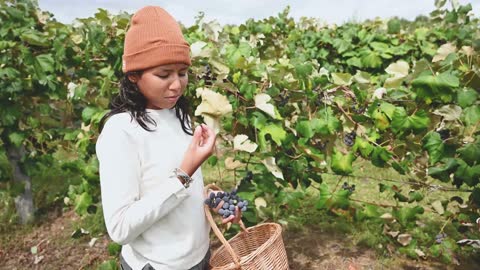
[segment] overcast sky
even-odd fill
[[[244,22],[249,18],[261,19],[278,14],[289,4],[291,8],[290,15],[297,19],[302,16],[315,17],[327,22],[339,24],[351,20],[359,21],[377,17],[387,18],[395,16],[412,19],[421,14],[426,15],[434,9],[434,0],[300,0],[238,0],[234,1],[222,0],[190,0],[186,1],[178,0],[174,1],[154,0],[133,0],[129,1],[113,0],[71,0],[67,1],[59,0],[38,0],[41,9],[49,11],[54,14],[55,18],[64,23],[71,23],[73,19],[93,16],[98,8],[104,8],[115,14],[121,11],[132,13],[146,5],[158,5],[165,9],[186,26],[192,25],[199,12],[205,12],[205,18],[209,21],[215,19],[222,24],[239,24]],[[458,0],[462,4],[471,3],[476,17],[480,14],[480,0]]]

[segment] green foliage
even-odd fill
[[[196,50],[192,57],[191,75],[187,93],[195,108],[203,101],[195,95],[196,88],[208,88],[226,97],[233,109],[232,113],[217,119],[224,142],[225,156],[246,164],[256,173],[253,182],[244,184],[252,196],[260,196],[268,202],[267,207],[245,214],[250,223],[266,217],[279,217],[280,207],[297,208],[300,194],[287,192],[302,192],[314,183],[320,183],[316,207],[361,220],[376,220],[383,211],[360,203],[352,203],[349,191],[322,183],[321,173],[332,173],[344,177],[352,175],[357,156],[379,168],[393,168],[418,183],[429,185],[427,175],[459,188],[472,187],[466,211],[473,216],[479,214],[480,106],[478,96],[480,78],[478,74],[480,41],[477,18],[470,15],[471,5],[444,9],[444,1],[436,1],[437,8],[431,15],[412,22],[396,19],[385,22],[377,20],[326,27],[306,18],[296,23],[288,14],[288,9],[279,14],[259,21],[249,20],[238,26],[219,26],[200,18],[194,26],[184,29],[185,37]],[[131,15],[124,13],[113,16],[100,8],[94,17],[81,19],[73,25],[64,25],[52,19],[50,14],[39,10],[35,1],[0,1],[0,65],[0,183],[0,188],[13,194],[16,188],[11,181],[11,166],[5,154],[5,148],[23,146],[27,152],[21,159],[21,166],[32,177],[38,205],[47,204],[67,194],[66,202],[82,216],[94,213],[100,199],[95,145],[99,120],[105,112],[112,97],[118,92],[124,36]],[[386,209],[398,222],[399,229],[412,230],[424,210],[418,203],[423,200],[422,191],[404,192],[392,186],[389,191],[401,208]],[[233,137],[243,133],[260,147],[251,153],[232,149]],[[430,253],[446,257],[450,253],[440,247],[431,246]],[[356,131],[354,145],[345,145],[344,134]],[[425,242],[418,241],[402,250],[409,255]],[[443,138],[439,132],[444,129],[450,130],[449,137]],[[199,123],[205,115],[198,115],[193,119]],[[209,163],[219,163],[212,158]]]

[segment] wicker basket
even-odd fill
[[[288,270],[289,268],[287,257],[281,234],[282,230],[281,225],[274,223],[263,223],[246,229],[244,225],[240,220],[242,231],[228,241],[225,238],[214,221],[209,207],[205,204],[205,210],[206,216],[215,234],[223,244],[220,248],[213,252],[210,261],[211,270]],[[220,190],[217,186],[210,184],[205,187],[205,196],[207,196],[208,190]]]

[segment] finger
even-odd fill
[[[235,208],[235,221],[234,219],[233,223],[239,223],[241,219],[242,213],[237,205]]]
[[[222,207],[224,203],[224,202],[222,199],[219,204],[218,203],[217,207],[215,207],[214,211],[218,213],[219,209],[222,208]]]
[[[204,143],[207,145],[212,146],[215,142],[216,136],[212,129],[211,129],[208,127],[206,127],[207,129],[204,135]]]
[[[196,142],[200,141],[199,140],[202,136],[202,130],[201,126],[197,126],[194,131],[193,136],[193,140]]]
[[[234,215],[230,215],[229,217],[222,219],[222,223],[224,224],[232,221],[235,217]]]

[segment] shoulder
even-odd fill
[[[138,129],[141,128],[136,121],[129,112],[121,112],[123,113],[118,113],[111,116],[106,120],[97,140],[97,144],[103,144],[107,141],[121,141],[119,140],[128,141],[132,141],[137,135]]]
[[[102,131],[112,129],[118,130],[121,129],[126,131],[135,129],[139,125],[129,112],[121,112],[123,113],[118,113],[111,116],[107,119],[103,128]]]

